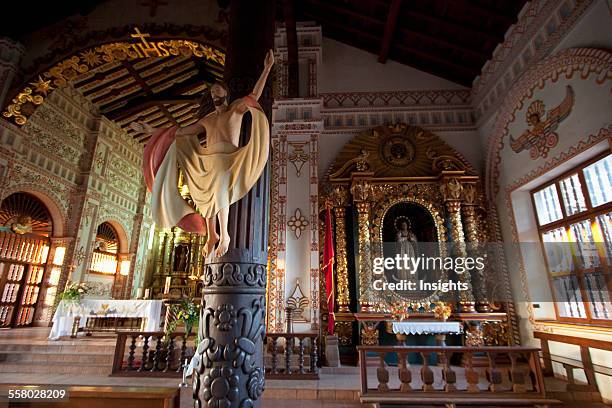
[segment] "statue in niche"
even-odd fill
[[[11,230],[15,233],[21,235],[32,232],[32,217],[26,215],[24,216],[19,216],[16,220],[11,226]]]
[[[398,216],[394,221],[396,232],[396,252],[400,257],[402,259],[415,257],[415,247],[412,245],[417,242],[417,238],[412,229],[410,219],[405,216]],[[396,269],[396,275],[395,277],[397,281],[414,279],[417,271],[414,271],[401,265],[401,267]]]
[[[230,241],[228,229],[229,206],[244,197],[258,180],[267,162],[269,149],[269,123],[257,101],[261,96],[269,73],[274,63],[273,53],[271,49],[266,56],[263,71],[251,94],[228,104],[228,89],[225,84],[215,83],[209,90],[216,110],[194,123],[184,127],[174,126],[167,129],[155,129],[143,122],[136,122],[131,125],[133,130],[153,135],[144,150],[143,170],[147,187],[152,193],[152,216],[157,225],[161,227],[177,226],[185,231],[208,235],[203,251],[204,257],[221,257],[227,252]],[[242,118],[247,111],[252,115],[251,135],[246,145],[239,148],[240,131]],[[193,206],[183,198],[178,188],[178,178],[177,163],[183,174]],[[201,145],[197,136],[203,132],[206,137],[206,147]],[[216,217],[219,221],[220,235],[216,230]]]
[[[175,271],[187,272],[189,264],[188,260],[189,256],[189,250],[188,246],[184,245],[178,245],[175,250]]]

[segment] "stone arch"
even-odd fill
[[[111,218],[103,219],[98,220],[97,225],[98,226],[106,222],[111,225],[117,234],[119,242],[118,249],[118,254],[129,253],[130,241],[125,228],[120,222],[116,220]]]
[[[48,211],[52,221],[52,231],[51,238],[64,237],[65,235],[67,215],[63,213],[60,207],[55,200],[46,192],[40,189],[35,188],[31,186],[21,188],[17,187],[4,191],[4,196],[0,198],[0,202],[10,195],[15,193],[22,192],[30,194],[40,200]]]
[[[82,75],[94,70],[108,63],[173,56],[178,57],[191,57],[200,58],[223,67],[225,63],[225,53],[220,47],[207,40],[206,30],[199,36],[205,39],[194,38],[194,32],[182,30],[168,35],[168,29],[161,29],[162,33],[158,39],[138,42],[135,38],[131,38],[128,29],[134,29],[130,26],[122,28],[122,37],[127,39],[123,41],[117,41],[117,35],[112,35],[105,31],[102,38],[94,36],[89,39],[90,45],[78,48],[72,47],[59,61],[57,57],[58,52],[54,52],[48,59],[54,62],[40,62],[34,66],[42,66],[47,68],[33,70],[22,84],[12,91],[12,98],[7,98],[7,105],[2,112],[2,116],[12,121],[19,126],[23,126],[34,112],[54,90],[73,82]],[[213,30],[215,37],[219,38],[220,34]]]
[[[556,83],[562,75],[569,80],[578,72],[583,80],[592,75],[596,75],[596,82],[601,84],[612,76],[612,53],[608,50],[592,48],[570,48],[561,51],[533,65],[520,77],[510,89],[503,101],[495,119],[495,126],[489,139],[487,150],[485,175],[487,196],[492,203],[499,192],[498,180],[500,175],[501,156],[510,123],[514,121],[516,112],[523,108],[523,104],[526,99],[532,97],[535,89],[543,89],[547,82]]]

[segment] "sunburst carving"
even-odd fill
[[[373,172],[375,177],[437,176],[443,170],[465,170],[467,174],[477,174],[474,168],[457,152],[436,135],[422,128],[400,124],[387,126],[379,126],[361,133],[344,146],[342,150],[337,156],[329,171],[330,178],[337,178],[348,177],[352,171],[364,171],[357,165],[363,161],[367,162],[367,171]]]
[[[51,218],[45,206],[39,199],[32,195],[20,192],[12,194],[4,199],[0,207],[0,227],[14,233],[21,234],[29,233],[46,237],[50,236],[52,228]]]

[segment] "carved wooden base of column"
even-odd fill
[[[459,304],[460,311],[463,313],[467,313],[476,312],[475,302],[467,301],[460,301]]]
[[[476,310],[481,313],[487,313],[492,311],[489,302],[477,302],[476,305]]]
[[[263,342],[265,335],[265,303],[266,265],[251,263],[226,262],[206,265],[202,276],[203,292],[199,331],[201,340],[196,352],[197,363],[194,378],[194,398],[196,407],[252,408],[261,406],[261,398],[264,388]]]

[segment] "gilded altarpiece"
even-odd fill
[[[464,158],[433,133],[417,127],[399,124],[377,127],[360,134],[344,146],[327,173],[322,184],[321,208],[330,207],[334,222],[335,256],[335,331],[341,346],[352,347],[358,344],[378,344],[384,321],[394,320],[397,308],[414,311],[413,318],[434,318],[433,303],[443,301],[453,309],[453,318],[464,322],[472,344],[486,344],[483,327],[499,326],[496,332],[503,332],[507,319],[504,311],[492,312],[488,301],[486,276],[475,271],[461,274],[450,271],[442,272],[445,279],[451,277],[463,283],[468,290],[449,292],[432,291],[420,293],[417,298],[402,296],[400,292],[375,290],[373,284],[376,277],[373,268],[374,259],[388,256],[386,246],[403,232],[410,237],[412,248],[423,242],[429,244],[438,257],[466,257],[478,249],[486,228],[486,218],[481,217],[483,195],[478,174]]]

